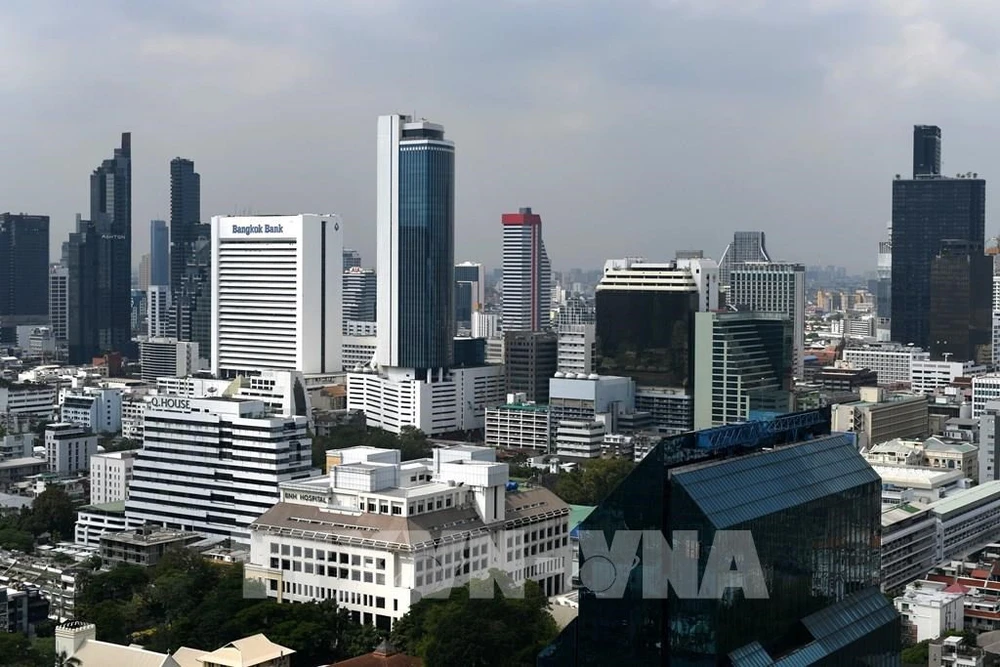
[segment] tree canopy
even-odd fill
[[[567,503],[579,505],[597,505],[608,496],[635,467],[635,463],[626,459],[595,459],[586,463],[570,472],[560,474],[553,479],[549,477],[542,482]]]
[[[454,589],[448,599],[421,598],[394,626],[391,638],[397,648],[424,661],[426,667],[447,667],[451,665],[463,665],[471,667],[515,667],[536,665],[536,655],[558,634],[557,625],[548,611],[548,602],[540,587],[529,580],[525,585],[523,597],[508,596],[494,583],[494,595],[489,597],[470,595],[470,586]],[[503,575],[494,573],[499,582]]]
[[[431,456],[432,447],[426,435],[417,428],[410,426],[403,427],[401,434],[397,435],[378,428],[367,428],[359,421],[355,420],[350,422],[332,427],[327,435],[313,437],[313,465],[317,467],[325,467],[327,450],[344,448],[362,445],[383,448],[400,450],[402,460],[407,461]]]
[[[242,564],[213,564],[189,549],[168,552],[154,568],[147,569],[130,565],[120,565],[109,571],[83,575],[75,616],[97,625],[98,639],[122,644],[139,643],[151,650],[169,652],[181,646],[212,650],[236,639],[259,633],[265,633],[271,640],[295,650],[293,664],[311,667],[371,651],[382,638],[373,627],[354,624],[345,609],[338,608],[334,601],[288,604],[246,595]]]
[[[55,485],[50,485],[33,501],[31,508],[23,508],[18,512],[10,513],[0,517],[0,547],[30,553],[38,537],[47,533],[51,535],[54,541],[62,539],[73,539],[76,517],[75,505],[63,489]]]

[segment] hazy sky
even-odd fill
[[[457,259],[499,264],[501,213],[529,205],[542,215],[546,242],[554,267],[599,267],[605,258],[628,255],[667,259],[678,249],[701,248],[717,259],[734,229],[766,230],[772,256],[811,263],[839,263],[853,270],[874,269],[878,241],[890,216],[890,179],[910,170],[912,124],[942,125],[944,173],[975,171],[989,180],[1000,172],[997,102],[1000,97],[1000,18],[993,0],[866,0],[450,0],[113,1],[63,2],[8,0],[0,5],[0,89],[5,117],[0,127],[0,209],[50,214],[54,257],[77,212],[88,212],[89,172],[117,146],[121,131],[133,132],[134,261],[148,248],[148,219],[168,216],[169,159],[177,155],[193,159],[202,177],[202,217],[248,210],[260,213],[339,212],[345,220],[347,240],[373,264],[376,118],[380,113],[413,112],[443,124],[457,147]],[[1000,232],[989,197],[987,237]]]

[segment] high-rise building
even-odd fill
[[[966,241],[944,239],[941,244],[941,250],[931,263],[930,288],[930,354],[936,359],[951,359],[958,362],[973,360],[986,364],[992,360],[992,293],[993,275],[992,258],[982,254],[982,247],[969,245]]]
[[[549,396],[549,383],[556,373],[558,366],[558,337],[556,333],[544,331],[504,331],[504,367],[506,372],[508,393],[523,393],[528,401],[547,404]]]
[[[137,273],[137,288],[143,292],[147,291],[151,283],[151,257],[150,253],[145,253],[140,256]]]
[[[371,269],[364,269],[358,266],[343,270],[343,334],[348,336],[348,322],[376,322],[377,312],[377,279],[376,272]]]
[[[887,342],[891,340],[891,315],[892,307],[891,303],[892,253],[892,226],[890,221],[887,227],[886,235],[879,243],[877,262],[877,275],[875,287],[876,329],[876,339],[881,342]]]
[[[781,414],[791,411],[791,385],[793,326],[787,315],[772,313],[710,311],[696,313],[695,318],[694,373],[694,429],[701,429],[753,419],[756,414]]]
[[[557,372],[589,375],[595,371],[596,347],[596,328],[594,324],[567,324],[558,328],[558,351]]]
[[[892,217],[891,316],[892,340],[925,348],[931,346],[931,263],[942,252],[942,242],[946,240],[966,241],[975,252],[984,253],[986,182],[974,173],[951,179],[940,175],[940,130],[932,126],[916,126],[914,130],[914,179],[897,178],[892,185]],[[984,284],[980,289],[989,290]]]
[[[830,412],[824,409],[665,437],[580,525],[580,580],[578,616],[538,658],[539,667],[610,665],[872,665],[891,667],[900,665],[901,629],[899,616],[880,590],[881,479],[857,450],[851,434],[829,434]]]
[[[43,325],[48,315],[49,227],[49,216],[3,213],[0,217],[0,329],[15,328],[19,325]]]
[[[362,259],[359,250],[345,248],[343,251],[343,269],[345,272],[356,267],[361,267],[362,263]]]
[[[765,233],[761,231],[739,231],[734,233],[734,239],[725,249],[719,262],[719,282],[721,287],[728,289],[730,284],[730,271],[746,262],[769,262],[770,258],[765,245]]]
[[[446,138],[443,125],[396,114],[380,117],[378,121],[377,165],[378,337],[377,361],[381,366],[420,369],[445,369],[453,364],[454,308],[454,199],[455,145]]]
[[[200,192],[200,175],[194,171],[194,161],[178,157],[170,162],[170,282],[172,309],[171,322],[173,330],[171,335],[181,340],[195,342],[203,359],[209,359],[211,352],[211,226],[201,223]]]
[[[267,369],[322,373],[335,372],[341,370],[342,312],[342,224],[338,215],[304,214],[293,216],[212,217],[212,312],[211,367],[213,374],[228,377]]]
[[[76,231],[71,234],[66,248],[69,273],[69,363],[87,363],[95,356],[109,351],[132,352],[131,237],[131,150],[130,133],[123,133],[120,148],[116,148],[112,158],[104,160],[90,177],[90,219],[85,221],[77,217]]]
[[[485,302],[485,270],[482,264],[468,261],[455,266],[455,297],[456,323],[459,328],[471,329],[473,313],[483,309]]]
[[[994,273],[992,280],[992,363],[995,367],[1000,365],[1000,274]]]
[[[729,304],[739,311],[769,312],[787,315],[792,322],[793,346],[793,372],[797,378],[803,378],[805,349],[805,269],[804,265],[782,262],[746,262],[730,271]]]
[[[504,331],[536,331],[550,328],[552,281],[551,268],[542,237],[542,225],[541,216],[532,212],[532,208],[521,208],[518,213],[502,214],[503,240],[503,270],[502,325]]]
[[[150,285],[157,285],[170,286],[170,245],[169,232],[166,221],[160,220],[150,220]]]
[[[152,337],[164,337],[169,336],[171,329],[171,296],[169,286],[152,284],[146,292],[146,318],[147,336]]]
[[[268,417],[262,401],[227,398],[188,398],[176,396],[156,396],[151,399],[145,414],[144,444],[133,466],[133,479],[126,504],[126,517],[147,523],[226,537],[243,544],[249,544],[249,524],[280,500],[279,482],[310,478],[316,472],[311,466],[311,439],[307,432],[308,418],[300,416]],[[334,265],[339,276],[340,264],[338,260]]]
[[[596,289],[597,370],[601,375],[631,376],[640,385],[683,388],[690,393],[694,385],[693,361],[694,313],[719,308],[718,267],[711,259],[683,259],[662,263],[651,263],[639,258],[606,261],[601,280]]]
[[[49,269],[48,301],[49,305],[49,321],[53,336],[59,343],[65,343],[67,339],[69,326],[68,304],[69,294],[69,273],[68,268],[60,264],[52,264]]]

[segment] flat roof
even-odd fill
[[[986,482],[966,490],[959,492],[930,504],[929,508],[936,513],[944,515],[962,511],[970,505],[980,502],[984,502],[994,499],[1000,499],[1000,479]]]
[[[931,489],[963,479],[965,475],[963,471],[959,470],[873,464],[871,466],[882,479],[883,483],[891,483],[906,487],[921,489]]]

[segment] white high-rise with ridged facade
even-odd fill
[[[290,216],[212,217],[212,373],[226,377],[267,369],[322,373],[335,372],[341,370],[343,250],[342,223],[338,215],[301,214]]]

